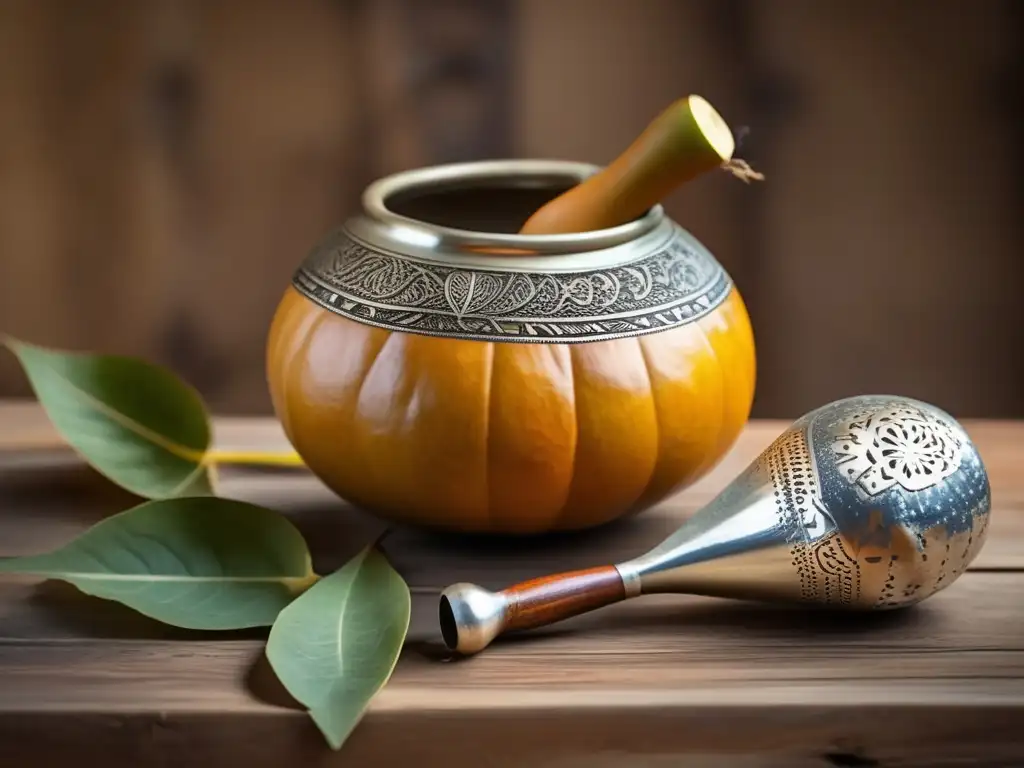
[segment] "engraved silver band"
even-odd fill
[[[351,219],[312,251],[293,277],[293,286],[310,300],[331,311],[365,324],[397,331],[474,340],[559,343],[575,343],[641,335],[689,323],[714,310],[728,295],[733,283],[719,264],[694,237],[666,218],[658,205],[639,219],[620,227],[575,235],[531,236],[463,230],[414,219],[391,210],[387,200],[412,189],[424,193],[487,183],[541,188],[555,181],[571,185],[595,170],[593,166],[552,161],[494,161],[448,165],[397,174],[370,185],[364,196],[365,214]],[[473,252],[471,248],[516,248],[531,247],[532,256]]]

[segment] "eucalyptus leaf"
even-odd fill
[[[408,586],[379,549],[370,545],[337,571],[322,579],[282,611],[270,632],[266,652],[268,659],[278,678],[294,698],[304,706],[333,749],[339,749],[362,718],[371,700],[390,678],[403,646],[410,622],[411,598]]]
[[[209,496],[149,501],[101,521],[59,549],[45,554],[0,559],[0,572],[35,575],[69,582],[88,595],[120,602],[140,613],[167,624],[199,630],[225,630],[272,625],[282,609],[317,579],[304,538],[291,522],[277,512],[245,502]]]
[[[6,345],[20,362],[37,397],[57,431],[95,469],[115,483],[142,498],[154,499],[213,494],[211,475],[203,460],[212,440],[208,413],[199,394],[167,369],[130,357],[92,354],[49,349],[6,337]]]

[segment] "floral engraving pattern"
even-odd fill
[[[951,426],[936,416],[910,407],[895,407],[850,420],[847,431],[832,444],[842,475],[851,483],[856,483],[871,497],[898,485],[907,491],[916,492],[928,489],[955,473],[960,467],[963,444]]]
[[[640,255],[635,261],[619,266],[580,272],[548,273],[462,267],[407,258],[375,250],[342,232],[334,241],[313,252],[294,275],[293,285],[310,299],[335,312],[355,320],[395,330],[467,338],[499,340],[572,342],[644,334],[688,323],[710,312],[725,299],[732,285],[727,273],[711,258],[676,238],[657,252]]]

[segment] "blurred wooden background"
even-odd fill
[[[793,417],[829,399],[866,391],[898,392],[930,400],[962,416],[1024,417],[1024,251],[1024,165],[1020,144],[1024,74],[1024,5],[1017,0],[421,0],[1,0],[0,5],[0,330],[46,345],[142,355],[171,366],[196,385],[220,413],[267,412],[262,349],[271,314],[292,270],[316,240],[352,211],[365,184],[384,173],[440,161],[531,155],[607,163],[665,104],[690,91],[709,97],[733,125],[751,127],[741,154],[768,177],[765,183],[748,187],[722,174],[705,178],[668,200],[668,211],[706,243],[737,280],[752,312],[759,345],[758,416]],[[29,395],[23,376],[6,354],[0,362],[0,396]]]

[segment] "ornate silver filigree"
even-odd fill
[[[432,335],[486,340],[571,343],[645,334],[689,323],[711,312],[726,298],[733,283],[716,260],[675,236],[651,253],[639,253],[634,260],[621,265],[568,272],[515,270],[440,263],[377,249],[342,230],[328,246],[315,250],[296,272],[292,284],[312,301],[350,319],[387,329]]]
[[[932,414],[914,408],[898,407],[868,414],[864,418],[850,421],[846,432],[832,443],[842,475],[852,484],[856,484],[870,496],[878,495],[897,485],[910,492],[921,491],[933,486],[955,473],[959,469],[963,443],[950,426]]]
[[[829,604],[848,605],[860,599],[861,585],[861,569],[855,558],[851,556],[841,537],[836,534],[837,524],[822,499],[807,434],[804,430],[788,430],[781,435],[758,457],[757,464],[768,477],[773,491],[779,529],[793,531],[790,543],[791,564],[799,580],[801,599]]]

